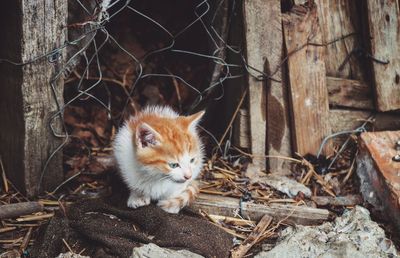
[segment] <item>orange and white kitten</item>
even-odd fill
[[[120,129],[116,136],[114,144],[114,153],[123,178],[130,190],[130,196],[127,202],[128,207],[135,208],[147,205],[153,200],[164,210],[170,213],[177,213],[192,200],[198,192],[198,188],[193,180],[198,176],[202,167],[203,159],[203,147],[196,129],[197,125],[204,113],[203,111],[190,116],[180,116],[169,107],[150,106],[126,122]]]

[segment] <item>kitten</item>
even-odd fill
[[[125,123],[120,129],[116,136],[114,143],[114,154],[122,176],[130,191],[127,207],[135,208],[147,205],[153,200],[164,210],[170,213],[177,213],[197,195],[198,189],[194,181],[202,168],[203,158],[203,147],[196,129],[198,123],[203,115],[204,111],[199,112],[190,116],[180,116],[169,107],[150,106]]]

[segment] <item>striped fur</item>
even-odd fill
[[[123,125],[118,132],[114,144],[114,152],[122,177],[130,189],[131,194],[126,205],[132,208],[148,205],[152,200],[157,201],[159,206],[168,212],[177,213],[183,207],[193,200],[197,192],[196,187],[193,180],[197,177],[201,169],[203,161],[203,149],[196,127],[204,112],[200,112],[190,116],[180,116],[168,107],[153,106],[145,109]],[[171,167],[174,163],[179,165],[176,167]]]

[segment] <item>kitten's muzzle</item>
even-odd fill
[[[192,171],[190,170],[186,170],[183,175],[184,179],[187,180],[191,179],[192,177]]]

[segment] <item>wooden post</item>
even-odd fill
[[[265,169],[266,163],[264,156],[266,153],[272,155],[291,156],[291,148],[289,124],[288,111],[287,90],[282,81],[281,64],[283,52],[280,1],[246,0],[244,3],[244,17],[247,59],[249,65],[260,71],[264,72],[268,75],[274,73],[272,76],[275,80],[267,78],[263,81],[258,80],[252,76],[248,77],[249,93],[250,143],[252,154],[256,156],[253,160],[254,168]],[[284,173],[283,161],[279,159],[272,159],[268,161],[270,172]],[[261,75],[252,70],[250,74]]]
[[[326,84],[326,76],[324,58],[324,47],[306,44],[310,42],[320,44],[322,40],[320,28],[318,22],[317,11],[316,7],[294,6],[291,12],[283,15],[283,23],[287,52],[289,56],[288,63],[290,87],[290,98],[292,106],[292,116],[293,122],[292,127],[294,138],[294,147],[296,151],[302,155],[309,153],[315,155],[319,149],[323,139],[331,133],[329,122],[329,111],[328,94]],[[329,142],[325,146],[325,154],[329,155],[332,150]]]
[[[267,155],[288,157],[292,156],[291,137],[289,115],[288,88],[282,75],[283,41],[281,4],[280,1],[262,1],[267,8],[263,9],[264,16],[263,20],[266,24],[263,24],[266,35],[268,35],[264,44],[265,48],[261,49],[266,57],[265,66],[265,70],[267,74],[273,74],[272,78],[279,81],[267,79],[267,111],[266,115],[267,123]],[[286,174],[291,174],[290,170],[283,159],[275,159],[268,159],[268,167],[271,173]]]
[[[372,56],[379,60],[388,62],[388,64],[382,64],[371,59],[373,69],[375,85],[377,110],[386,111],[400,109],[400,28],[400,9],[398,0],[388,1],[368,0],[367,3],[368,15],[369,33],[371,52]]]
[[[268,37],[265,28],[269,26],[266,22],[268,3],[262,0],[246,0],[243,2],[244,26],[247,59],[248,65],[259,71],[264,71],[264,67],[267,56],[264,51]],[[266,153],[266,85],[264,81],[258,80],[254,76],[248,75],[249,98],[250,140],[252,154],[254,155],[253,161],[254,173],[258,173],[258,170],[262,170],[266,168],[266,161],[264,157]],[[257,76],[261,75],[257,71],[251,70],[250,74]]]
[[[39,192],[37,188],[42,170],[46,161],[61,142],[52,133],[49,125],[50,119],[57,111],[56,101],[62,105],[63,82],[59,79],[54,85],[56,92],[52,92],[50,81],[59,70],[62,63],[62,57],[50,63],[48,58],[44,57],[25,65],[15,65],[2,61],[0,63],[0,121],[0,152],[8,178],[22,191],[32,197]],[[25,1],[6,0],[3,4],[0,13],[0,26],[4,37],[0,42],[0,58],[8,59],[18,63],[26,63],[61,46],[65,40],[65,28],[67,16],[67,2],[61,0]],[[53,158],[46,172],[43,183],[44,189],[51,190],[63,179],[62,162],[62,153],[58,152]],[[60,132],[60,121],[57,120],[51,125]]]

